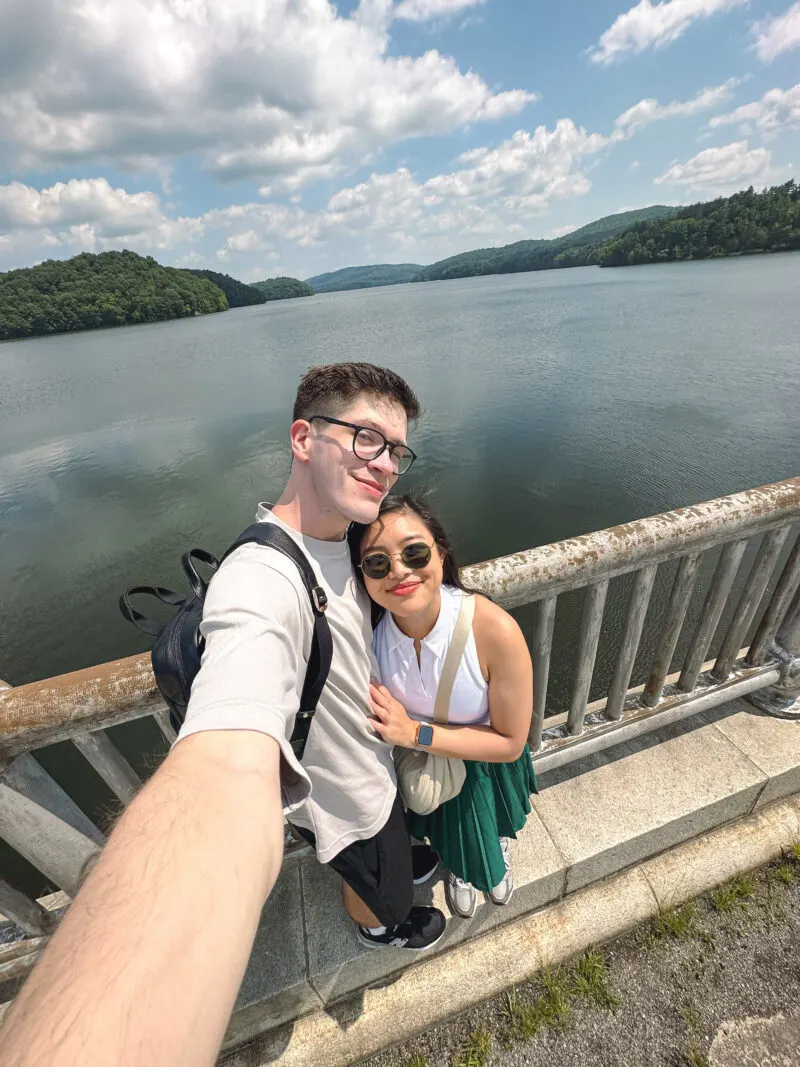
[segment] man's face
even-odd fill
[[[380,504],[397,480],[396,464],[386,448],[375,460],[360,459],[353,451],[353,429],[316,420],[312,424],[309,462],[312,480],[319,502],[325,511],[334,512],[347,521],[370,523],[377,517]],[[407,418],[403,408],[392,402],[363,394],[342,412],[317,411],[316,415],[330,415],[345,422],[379,431],[390,443],[406,444]]]

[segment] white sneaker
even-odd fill
[[[478,901],[476,889],[470,884],[456,876],[452,872],[448,872],[445,884],[445,894],[448,905],[452,912],[464,918],[471,918],[475,913]]]
[[[488,893],[489,898],[495,905],[502,906],[507,904],[513,895],[514,887],[513,873],[511,869],[509,852],[510,840],[502,836],[499,840],[506,870],[506,872],[501,882]]]

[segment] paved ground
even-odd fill
[[[709,896],[666,915],[575,963],[518,987],[515,996],[496,999],[365,1062],[370,1067],[669,1067],[793,1067],[800,1064],[800,845],[785,860],[728,884]]]

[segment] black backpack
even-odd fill
[[[221,562],[208,552],[195,548],[183,554],[181,564],[194,593],[185,596],[163,587],[137,586],[129,589],[120,597],[119,606],[124,618],[155,639],[151,654],[151,661],[157,687],[169,708],[172,726],[177,732],[185,718],[192,683],[199,670],[205,642],[199,629],[208,585],[198,572],[195,564],[199,561],[215,573]],[[288,534],[272,522],[257,522],[248,527],[227,550],[222,560],[243,544],[256,543],[280,551],[296,564],[307,590],[314,621],[312,643],[300,704],[290,741],[297,758],[301,759],[314,713],[329,672],[332,656],[332,637],[326,616],[327,598],[302,550]],[[129,598],[139,594],[151,596],[177,609],[172,619],[164,625],[153,621],[132,607]]]

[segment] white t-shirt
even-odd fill
[[[334,643],[331,669],[310,728],[301,766],[289,744],[299,706],[313,634],[313,617],[306,588],[294,563],[276,550],[253,543],[239,548],[224,562],[211,582],[205,601],[201,630],[206,641],[200,672],[196,675],[180,739],[203,730],[254,729],[274,737],[281,747],[281,783],[284,814],[291,814],[291,822],[316,834],[318,859],[325,864],[350,843],[374,836],[388,819],[396,793],[396,780],[390,746],[381,740],[369,724],[368,688],[370,677],[379,677],[377,664],[372,655],[369,602],[353,573],[346,541],[330,542],[307,537],[279,521],[263,503],[258,509],[256,520],[275,522],[303,548],[328,599],[327,617]]]

